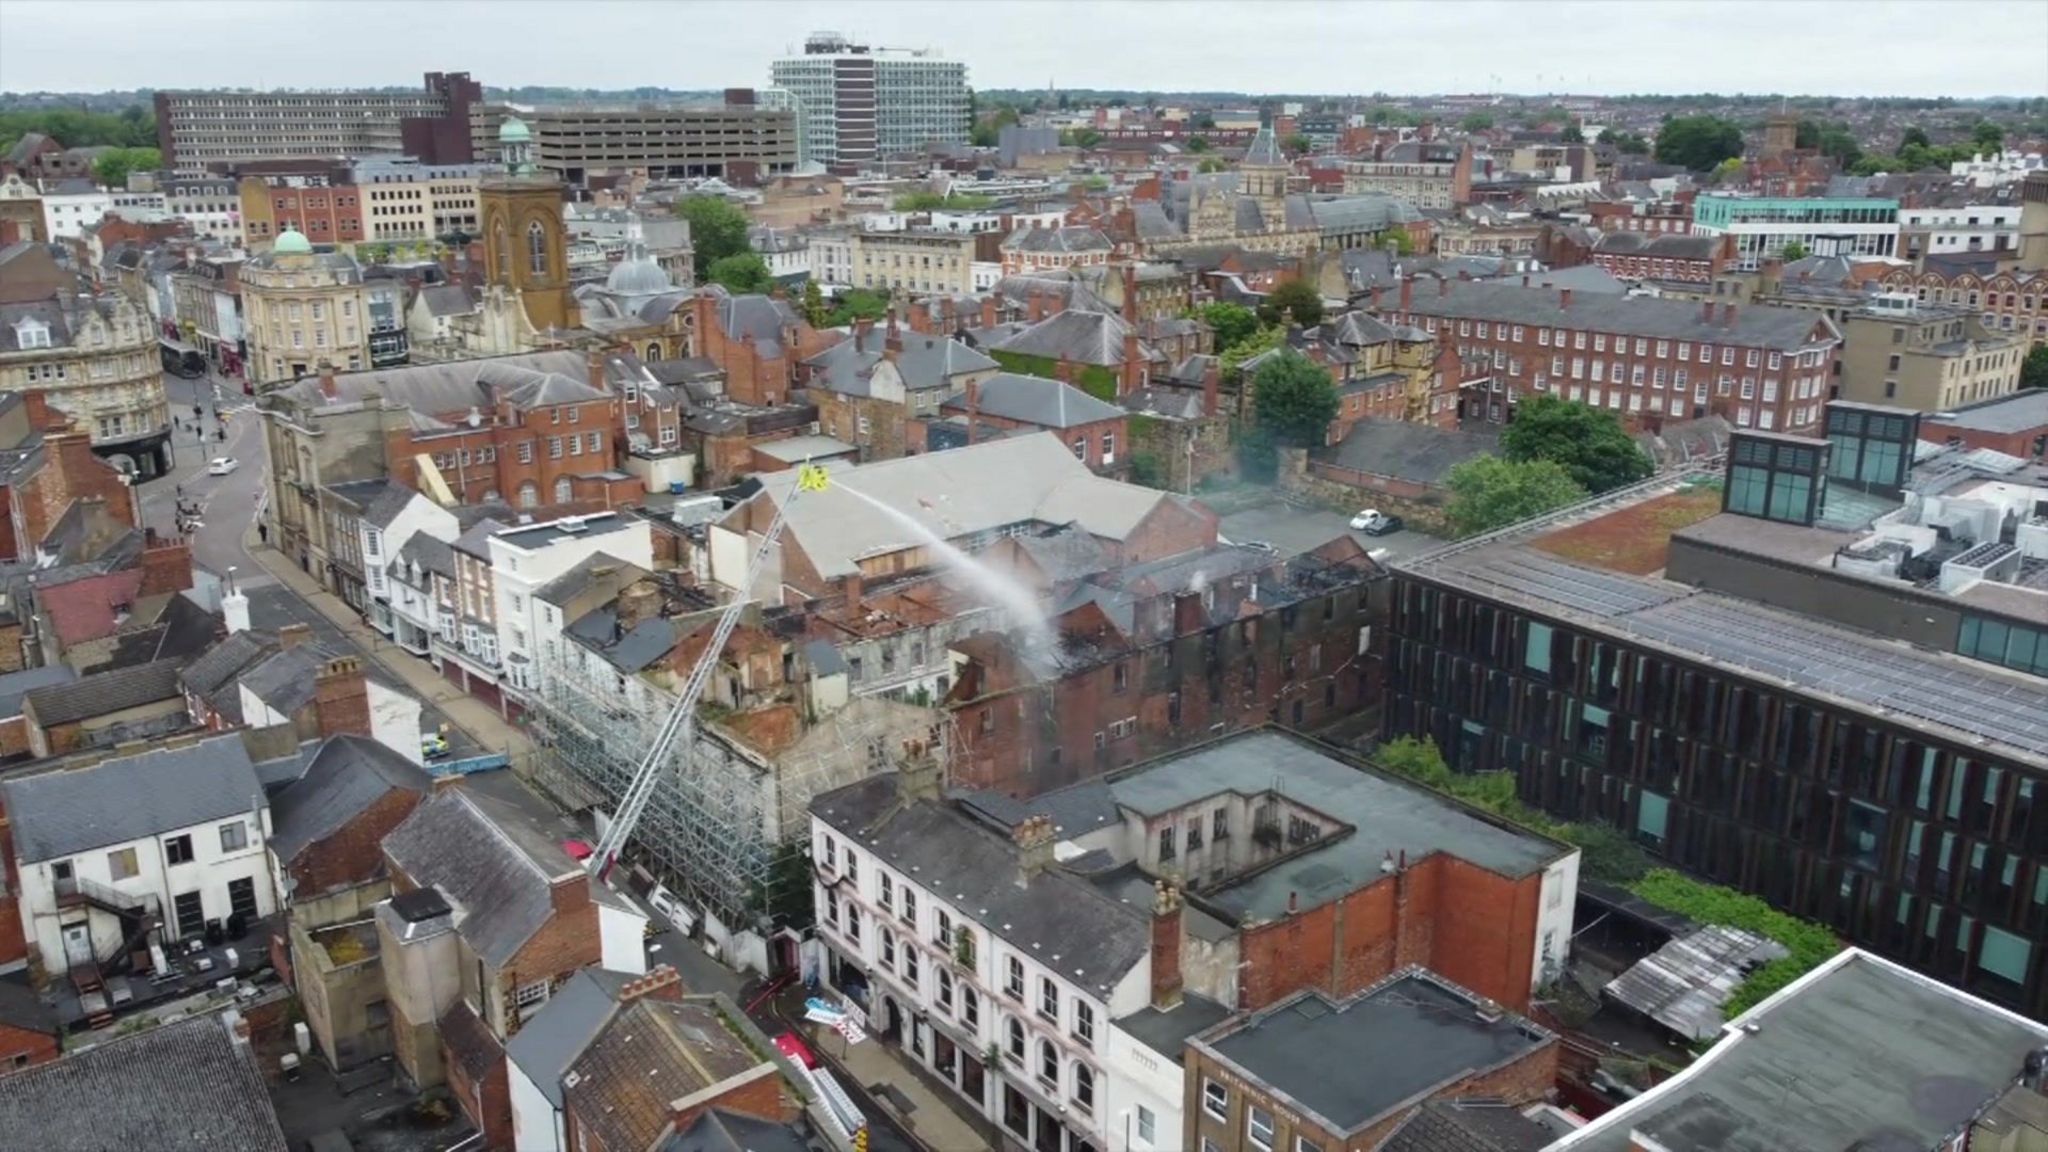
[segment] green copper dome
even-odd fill
[[[307,238],[297,230],[288,226],[278,236],[272,246],[273,253],[282,254],[310,254],[313,248]]]
[[[502,121],[499,131],[498,138],[500,143],[528,142],[532,141],[532,133],[526,124],[517,117],[509,116]]]

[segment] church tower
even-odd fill
[[[1284,221],[1284,206],[1291,167],[1277,140],[1270,109],[1262,109],[1260,127],[1240,164],[1243,194],[1257,201],[1269,227],[1279,227],[1278,221]]]
[[[561,182],[537,172],[534,164],[532,133],[520,119],[508,116],[499,129],[500,155],[506,172],[479,181],[479,207],[485,245],[486,283],[517,293],[532,326],[539,331],[576,327],[580,321],[569,282]]]

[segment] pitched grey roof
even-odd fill
[[[700,1113],[686,1129],[669,1135],[653,1152],[808,1152],[812,1145],[793,1127],[741,1113],[713,1107]]]
[[[386,487],[363,508],[362,519],[379,528],[388,528],[397,517],[418,493],[412,489],[396,483],[387,483]]]
[[[451,544],[423,532],[418,532],[411,537],[401,549],[393,565],[410,565],[416,562],[423,571],[451,577],[455,574]]]
[[[428,413],[462,412],[474,406],[488,406],[492,400],[491,385],[517,386],[529,380],[535,372],[581,377],[587,370],[584,355],[579,351],[557,350],[537,353],[406,366],[337,374],[334,380],[336,400],[325,398],[318,377],[308,377],[267,394],[266,399],[318,408],[333,403],[360,403],[367,395],[380,395],[385,401]]]
[[[247,668],[277,650],[276,636],[268,633],[246,630],[227,637],[184,667],[180,677],[185,690],[202,698],[234,723],[241,722],[239,686],[235,679]]]
[[[1953,410],[1923,422],[1923,429],[1938,427],[1955,427],[1992,432],[2013,433],[2037,430],[2048,426],[2048,389],[2026,389],[2012,395]]]
[[[520,1068],[558,1110],[563,1102],[561,1078],[583,1050],[597,1036],[612,1013],[621,986],[632,978],[629,974],[588,967],[575,973],[505,1045],[507,1059]]]
[[[1418,221],[1423,218],[1421,211],[1408,201],[1386,194],[1322,197],[1296,193],[1285,200],[1286,223],[1290,229],[1314,228],[1327,232],[1383,231],[1394,226]]]
[[[323,742],[300,778],[276,794],[272,801],[272,850],[281,861],[292,861],[301,850],[339,829],[393,789],[423,794],[431,788],[431,777],[400,754],[373,739],[346,734],[329,738]]]
[[[1242,159],[1243,165],[1273,167],[1286,165],[1287,161],[1278,144],[1276,132],[1270,122],[1263,122]]]
[[[998,368],[997,363],[963,342],[950,337],[903,332],[894,365],[909,390],[952,388],[954,376]],[[885,356],[885,336],[873,331],[864,339],[865,348],[857,348],[854,340],[843,341],[804,361],[817,371],[812,383],[845,395],[869,395],[869,376]]]
[[[551,879],[576,873],[579,868],[557,841],[511,806],[468,788],[452,788],[426,799],[383,841],[386,854],[416,885],[437,887],[458,910],[457,929],[480,957],[495,968],[505,963],[552,917]]]
[[[748,335],[752,335],[764,356],[780,354],[783,331],[799,323],[800,317],[788,302],[757,294],[733,295],[717,285],[711,285],[703,290],[714,298],[718,323],[729,339],[739,340]]]
[[[0,980],[0,1025],[56,1036],[61,1030],[53,1008],[44,1002],[28,983],[14,979]]]
[[[220,1016],[210,1013],[100,1043],[87,1050],[10,1075],[0,1093],[0,1146],[39,1152],[106,1152],[113,1149],[147,1149],[162,1152],[287,1152],[286,1141],[253,1058],[238,1045]]]
[[[1097,366],[1121,366],[1124,356],[1124,336],[1128,326],[1120,317],[1108,312],[1068,309],[1027,327],[994,345],[994,350]],[[1151,353],[1141,345],[1140,355],[1150,360]]]
[[[1718,237],[1671,233],[1657,234],[1627,231],[1602,233],[1594,249],[1596,253],[1690,260],[1710,259],[1720,242]]]
[[[1012,232],[1001,244],[1002,250],[1035,253],[1073,253],[1108,252],[1113,246],[1103,232],[1091,227],[1067,226],[1063,227],[1023,227]]]
[[[1136,201],[1132,206],[1133,224],[1139,240],[1172,240],[1182,238],[1185,233],[1157,200]]]
[[[1149,952],[1150,912],[1114,899],[1060,867],[1049,867],[1020,885],[1016,849],[1008,838],[983,827],[949,805],[929,802],[900,803],[895,775],[876,776],[816,797],[810,811],[842,834],[855,839],[902,874],[922,876],[932,889],[991,933],[1082,986],[1105,992]]]
[[[179,675],[183,666],[180,660],[164,660],[90,675],[71,682],[30,690],[25,697],[25,705],[34,709],[36,721],[44,727],[66,723],[179,697],[181,693]]]
[[[0,675],[0,718],[18,716],[27,693],[35,689],[69,683],[77,679],[77,673],[69,665],[60,663]]]
[[[0,783],[13,824],[16,854],[25,864],[52,859],[249,813],[261,802],[262,790],[240,736],[231,733],[177,748],[155,749],[78,768],[57,769]]]
[[[1700,304],[1685,301],[1615,296],[1576,296],[1568,307],[1562,305],[1559,291],[1481,282],[1445,282],[1446,292],[1431,291],[1429,285],[1417,284],[1408,311],[1416,315],[1442,318],[1500,321],[1637,336],[1792,350],[1804,346],[1817,328],[1832,329],[1825,317],[1807,310],[1751,305],[1739,308],[1733,325],[1706,321]],[[1394,302],[1383,300],[1384,308],[1399,307]]]
[[[1041,377],[1009,373],[999,373],[979,383],[977,390],[978,413],[1049,428],[1063,429],[1125,416],[1123,408],[1104,402],[1069,384]],[[969,405],[965,391],[948,397],[944,407],[963,410]]]
[[[240,674],[239,683],[272,710],[286,716],[294,716],[313,700],[315,678],[321,666],[335,655],[316,643],[301,643],[294,647],[277,652],[247,668]]]
[[[1553,269],[1530,277],[1531,285],[1554,289],[1571,289],[1579,296],[1598,294],[1622,295],[1628,291],[1628,286],[1605,269],[1595,264],[1585,264],[1561,269]],[[1495,282],[1520,284],[1522,273],[1509,271],[1493,278]]]
[[[422,290],[421,297],[431,315],[438,317],[464,315],[477,311],[478,304],[465,285],[457,283],[430,285]]]
[[[1448,1100],[1431,1102],[1414,1111],[1374,1152],[1541,1152],[1554,1139],[1550,1131],[1503,1102],[1480,1100]]]
[[[1321,454],[1323,459],[1340,467],[1426,485],[1442,485],[1449,471],[1462,461],[1495,452],[1497,440],[1479,433],[1398,422],[1367,419],[1354,424],[1343,441]]]

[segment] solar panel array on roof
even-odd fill
[[[1664,589],[1645,582],[1617,577],[1533,552],[1519,550],[1505,553],[1461,572],[1466,579],[1496,580],[1509,587],[1576,610],[1610,618],[1653,607],[1686,594],[1682,591]]]

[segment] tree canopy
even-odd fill
[[[161,151],[154,147],[115,148],[99,156],[94,163],[94,178],[102,186],[112,190],[126,189],[129,173],[136,171],[156,171],[162,167]]]
[[[721,285],[736,294],[767,293],[773,286],[773,277],[764,259],[754,252],[747,251],[726,256],[712,262],[707,268],[707,279]]]
[[[153,116],[143,105],[129,105],[117,114],[61,108],[24,108],[0,112],[0,152],[9,149],[26,133],[35,132],[46,135],[65,147],[111,146],[125,148],[154,148],[158,142]]]
[[[1473,133],[1487,131],[1494,127],[1495,120],[1490,114],[1475,111],[1464,116],[1459,122],[1459,128],[1464,131]]]
[[[747,235],[748,220],[742,211],[725,199],[714,196],[692,196],[682,200],[676,210],[689,223],[695,258],[698,266],[707,268],[726,257],[750,251]]]
[[[1522,401],[1501,436],[1502,455],[1512,462],[1549,461],[1560,466],[1574,483],[1594,495],[1650,476],[1655,466],[1639,445],[1628,436],[1613,413],[1549,395],[1536,395]]]
[[[1287,319],[1303,327],[1313,327],[1322,321],[1324,309],[1320,293],[1312,283],[1299,279],[1286,282],[1270,292],[1258,311],[1265,322],[1275,324]]]
[[[1186,147],[1187,152],[1198,154],[1209,152],[1212,147],[1206,137],[1196,136],[1188,140]]]
[[[1104,138],[1102,133],[1096,129],[1084,127],[1061,132],[1061,144],[1082,149],[1091,149],[1100,144]]]
[[[1655,136],[1655,156],[1659,162],[1679,165],[1694,171],[1712,170],[1725,159],[1741,156],[1743,149],[1742,130],[1736,123],[1709,115],[1673,117],[1664,122]]]
[[[1800,260],[1810,254],[1806,246],[1796,240],[1787,242],[1780,251],[1780,256],[1784,261],[1789,262]]]
[[[2019,381],[2020,388],[2048,388],[2048,345],[2038,345],[2030,350],[2023,361]]]
[[[887,297],[878,293],[861,289],[850,289],[836,297],[830,310],[826,313],[824,327],[838,327],[848,325],[859,319],[878,320],[886,315],[888,308]]]
[[[1924,149],[1932,147],[1931,141],[1923,128],[1916,126],[1909,126],[1902,133],[1900,145],[1901,152],[1909,147],[1916,146]]]
[[[1611,133],[1603,133],[1602,139],[1611,143],[1619,153],[1630,155],[1648,155],[1652,148],[1648,140],[1640,134],[1626,131],[1618,131]]]
[[[1297,155],[1309,152],[1313,146],[1311,141],[1307,136],[1298,133],[1290,135],[1280,142],[1286,152]]]
[[[894,211],[905,212],[942,210],[974,211],[991,207],[995,202],[991,197],[958,193],[944,195],[932,192],[918,192],[896,197],[891,204]]]
[[[1255,420],[1277,443],[1306,447],[1320,446],[1325,442],[1328,426],[1339,412],[1339,399],[1328,371],[1291,349],[1284,349],[1260,365],[1252,379]]]
[[[1257,332],[1260,326],[1257,316],[1251,309],[1239,304],[1218,301],[1201,306],[1196,313],[1197,317],[1210,327],[1213,333],[1213,347],[1220,351],[1237,345]]]
[[[1972,130],[1972,141],[1978,151],[1987,154],[1995,154],[2003,149],[2004,131],[1996,124],[1989,121],[1979,121]]]
[[[1557,464],[1546,460],[1511,460],[1493,456],[1477,456],[1452,467],[1446,482],[1452,496],[1447,512],[1452,528],[1463,537],[1503,527],[1584,499],[1588,493]]]

